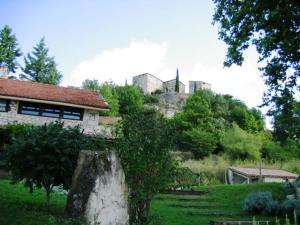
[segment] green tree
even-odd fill
[[[143,93],[140,89],[135,86],[131,85],[127,85],[125,86],[120,86],[116,87],[117,95],[118,95],[119,107],[119,113],[122,115],[124,115],[132,113],[143,106],[144,102],[144,97]]]
[[[15,72],[15,71],[18,67],[17,58],[21,56],[21,52],[19,48],[18,47],[17,39],[13,33],[12,35],[12,29],[6,25],[5,24],[4,28],[0,31],[0,66],[5,66],[7,67],[9,72]]]
[[[22,69],[24,73],[20,75],[20,78],[26,80],[30,80],[36,82],[46,83],[55,85],[59,84],[62,78],[62,74],[57,70],[57,65],[54,60],[54,57],[49,57],[48,55],[48,51],[49,51],[45,44],[45,40],[43,37],[39,42],[34,48],[33,52],[26,55],[28,56],[24,58],[25,63],[25,67],[23,68]]]
[[[225,128],[225,120],[223,119],[225,111],[224,101],[208,90],[200,90],[195,93],[189,98],[187,99],[186,104],[183,109],[183,112],[176,114],[173,120],[175,128],[176,135],[178,142],[177,141],[178,147],[182,149],[191,150],[197,158],[206,156],[215,150],[220,139],[223,135],[223,132]]]
[[[175,92],[179,93],[179,88],[180,90],[179,83],[179,73],[178,68],[176,74],[175,88]]]
[[[119,115],[119,100],[117,92],[116,87],[112,82],[104,82],[104,83],[100,85],[97,79],[91,80],[87,79],[82,83],[82,87],[85,89],[93,90],[98,92],[102,95],[105,100],[109,105],[110,109],[109,112],[103,112],[101,113],[107,115],[111,116],[115,116]]]
[[[262,141],[260,137],[260,136],[253,134],[247,132],[240,128],[237,124],[233,123],[232,128],[228,129],[225,134],[224,138],[223,138],[221,143],[224,148],[226,153],[233,159],[243,159],[241,160],[249,159],[256,160],[260,159],[261,155]]]
[[[254,45],[260,55],[259,60],[262,66],[260,68],[263,74],[264,79],[268,89],[264,95],[264,105],[270,105],[277,110],[269,110],[270,116],[278,110],[283,111],[291,111],[293,98],[295,91],[299,93],[300,55],[299,49],[300,37],[299,33],[300,23],[299,17],[300,5],[297,1],[282,0],[274,1],[261,1],[257,0],[245,1],[214,0],[215,6],[215,12],[213,18],[214,23],[220,24],[219,32],[219,36],[228,46],[226,61],[224,63],[225,67],[234,64],[241,65],[244,60],[243,53],[249,46]]]
[[[47,199],[47,205],[50,206],[50,195],[54,186],[62,185],[65,190],[70,188],[72,176],[75,168],[79,151],[85,148],[85,141],[79,127],[73,127],[63,128],[63,123],[58,122],[47,125],[39,126],[26,126],[17,136],[13,137],[13,141],[7,147],[7,159],[9,168],[11,171],[15,182],[25,181],[25,186],[28,186],[32,193],[34,185],[39,188],[43,187],[46,191]]]
[[[173,171],[173,166],[169,151],[172,143],[172,137],[173,135],[166,119],[157,111],[153,109],[145,109],[141,108],[123,118],[118,135],[118,150],[125,173],[126,180],[130,189],[130,224],[146,224],[149,214],[151,200],[156,193],[171,181],[171,175]]]
[[[99,91],[100,87],[99,81],[95,79],[91,80],[89,79],[85,79],[87,80],[84,80],[82,84],[82,88],[96,91]]]
[[[284,143],[287,139],[298,140],[300,139],[300,102],[294,99],[290,101],[288,110],[286,107],[279,108],[273,111],[274,121],[273,120],[274,130],[274,135],[276,139]]]

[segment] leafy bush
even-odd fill
[[[289,216],[293,215],[294,211],[296,211],[296,212],[300,217],[300,199],[288,199],[283,202],[281,206],[281,210],[283,215],[289,215]]]
[[[255,192],[250,194],[245,198],[245,199],[243,203],[243,210],[244,210],[249,213],[269,215],[276,215],[280,211],[279,204],[276,200],[273,199],[272,194],[271,192]]]
[[[178,167],[174,172],[173,178],[174,176],[174,181],[170,186],[170,188],[174,189],[179,188],[183,189],[192,187],[199,184],[199,179],[197,175],[198,174],[196,174],[188,168],[184,168]]]
[[[130,224],[146,224],[148,219],[150,208],[151,199],[159,190],[167,186],[172,180],[172,175],[174,166],[171,158],[170,151],[172,144],[173,133],[171,131],[169,122],[157,110],[141,108],[126,116],[119,125],[119,129],[117,133],[117,141],[118,151],[125,174],[126,180],[130,189],[129,205],[130,217]]]
[[[260,152],[262,145],[262,143],[260,137],[254,134],[250,133],[247,132],[241,129],[237,124],[233,123],[232,128],[228,130],[225,134],[225,136],[222,141],[222,144],[224,148],[226,153],[233,159],[243,159],[241,160],[250,159],[255,160],[260,159]]]
[[[33,186],[45,188],[47,196],[47,204],[50,205],[50,194],[54,186],[62,185],[64,189],[69,189],[72,177],[76,164],[79,151],[89,147],[85,138],[81,132],[80,127],[70,127],[64,128],[64,124],[60,122],[55,122],[48,125],[38,126],[28,126],[24,128],[24,130],[14,137],[12,143],[7,146],[7,155],[8,165],[12,173],[14,181],[25,181],[25,186],[29,186],[31,193],[33,190]]]
[[[270,161],[285,161],[289,158],[287,152],[278,144],[272,141],[266,141],[263,145],[261,150],[262,156],[262,158],[266,159]]]
[[[145,103],[158,103],[159,101],[159,100],[158,96],[154,95],[145,95],[144,98]]]

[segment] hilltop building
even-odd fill
[[[164,93],[175,93],[175,89],[176,79],[174,79],[167,81],[163,81],[157,77],[149,73],[144,73],[146,74],[141,74],[133,77],[133,85],[137,86],[141,88],[145,94],[150,94],[158,90],[162,91]],[[194,92],[195,91],[203,89],[211,89],[211,84],[201,81],[189,81],[189,94],[193,94]],[[179,93],[184,94],[185,92],[185,85],[183,82],[179,81]]]
[[[211,90],[211,84],[201,81],[189,81],[189,94],[191,94],[191,95],[195,92],[199,90],[204,90],[202,89]]]

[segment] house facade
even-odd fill
[[[96,92],[88,90],[83,90],[76,88],[69,88],[34,82],[14,80],[0,78],[0,125],[3,125],[13,123],[22,123],[40,125],[58,120],[63,121],[65,126],[75,126],[80,125],[85,134],[94,134],[101,133],[101,128],[99,125],[99,111],[109,109],[108,105],[102,97]]]

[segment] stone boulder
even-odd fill
[[[78,158],[77,167],[73,176],[71,189],[68,195],[66,210],[68,216],[72,218],[84,218],[88,224],[93,225],[99,224],[104,225],[125,225],[129,224],[127,196],[127,187],[125,181],[125,176],[122,167],[118,158],[113,151],[81,151]]]

